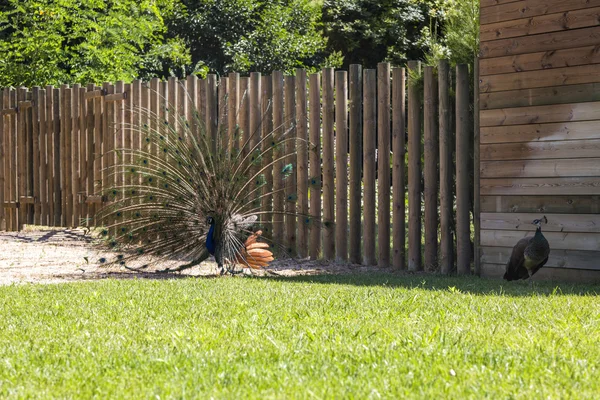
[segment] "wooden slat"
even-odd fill
[[[286,199],[285,208],[286,212],[285,221],[285,243],[289,254],[293,256],[297,255],[297,239],[296,224],[297,220],[295,216],[297,199],[296,172],[297,165],[296,152],[296,145],[294,141],[287,141],[285,144],[285,154],[284,165],[292,164],[293,168],[293,172],[285,181],[285,191]],[[291,138],[296,136],[295,122],[296,118],[295,111],[295,76],[285,76],[284,83],[284,107],[285,111],[284,118],[284,122],[285,130]]]
[[[390,63],[384,63],[377,64],[377,132],[378,150],[377,155],[378,211],[378,234],[377,238],[378,258],[378,267],[389,267],[390,263],[390,162],[390,138],[391,134],[390,127],[391,118],[390,113]]]
[[[481,163],[481,177],[486,178],[528,178],[543,177],[547,178],[551,177],[600,176],[600,158],[587,158],[578,160],[566,159],[555,159],[504,161],[485,161]]]
[[[27,196],[27,149],[26,145],[27,141],[27,110],[20,110],[17,116],[17,168],[18,190],[15,200]],[[18,211],[18,230],[21,230],[26,222],[27,212],[27,207],[21,206]],[[19,103],[25,100],[27,91],[27,89],[23,87],[17,89],[17,99]]]
[[[600,194],[600,177],[567,177],[563,178],[518,178],[484,179],[481,180],[481,196],[490,195],[596,195]]]
[[[133,98],[134,96],[132,84],[125,84],[124,90],[130,95],[123,101],[124,112],[123,127],[123,145],[125,149],[132,149],[133,139],[132,141],[133,131],[132,127],[133,125]],[[124,156],[124,163],[131,165],[133,162],[132,154],[128,152]],[[125,173],[125,185],[131,185],[133,181],[131,173]]]
[[[62,210],[63,197],[61,189],[61,174],[60,170],[61,164],[61,126],[60,122],[61,110],[62,105],[60,104],[61,94],[61,88],[55,88],[52,90],[53,116],[53,144],[54,148],[53,155],[53,172],[54,212],[54,221],[53,226],[61,226]]]
[[[239,147],[242,152],[244,156],[248,153],[248,148],[247,144],[249,137],[249,77],[240,77],[240,102],[238,119],[238,123],[240,128],[239,139]],[[283,102],[283,96],[282,99]]]
[[[46,114],[46,89],[41,89],[38,93],[36,101],[36,107],[38,108],[39,128],[39,179],[39,192],[40,210],[40,224],[47,226],[49,225],[49,219],[48,184],[48,137],[46,129],[47,125]]]
[[[103,119],[105,118],[103,110],[103,102],[102,98],[97,97],[93,99],[94,127],[94,145],[93,152],[94,150],[93,163],[93,190],[88,192],[88,195],[100,195],[102,192],[102,167],[104,146],[103,143],[103,125],[104,127]],[[94,214],[100,210],[101,206],[98,205],[90,206]],[[95,225],[99,224],[99,221],[94,220]]]
[[[5,168],[5,155],[8,151],[8,129],[5,130],[5,123],[4,118],[0,113],[0,230],[7,230],[7,222],[5,219],[5,194],[8,188],[6,182],[5,176],[9,174],[9,168]],[[4,92],[10,90],[6,88],[1,90],[0,91],[0,111],[5,107],[2,100],[4,97]]]
[[[41,205],[40,201],[41,197],[41,181],[40,177],[41,173],[40,167],[41,163],[40,156],[40,109],[39,105],[40,89],[38,86],[32,87],[32,97],[34,106],[32,108],[32,131],[33,169],[30,170],[31,178],[33,178],[33,186],[30,190],[30,194],[34,196],[36,200],[34,204],[34,225],[41,225]]]
[[[562,232],[543,232],[550,246],[551,250],[576,250],[597,251],[600,247],[600,234],[596,233]],[[521,239],[525,237],[533,237],[535,230],[526,232],[522,231],[496,230],[489,230],[481,229],[481,246],[507,247],[511,248]]]
[[[581,65],[595,64],[600,63],[600,53],[595,45],[588,46],[544,51],[533,50],[536,52],[523,54],[483,59],[479,60],[481,69],[480,74],[482,76],[497,74],[520,72]]]
[[[408,271],[418,271],[422,269],[421,260],[421,122],[420,109],[421,105],[419,91],[418,87],[409,80],[408,95],[408,193],[409,218],[408,239]],[[416,61],[408,61],[408,67],[409,71],[420,71],[420,63]]]
[[[543,232],[581,232],[600,233],[600,214],[559,214],[543,213],[547,218],[548,222],[542,226]],[[482,213],[481,218],[482,229],[495,230],[508,230],[531,231],[535,229],[531,222],[542,217],[542,213]]]
[[[405,220],[406,216],[405,201],[405,173],[406,169],[405,165],[406,105],[406,81],[404,68],[392,68],[392,140],[393,162],[392,180],[393,190],[392,228],[393,232],[393,244],[392,265],[395,270],[406,270],[406,265],[405,258],[406,224]]]
[[[473,229],[474,271],[475,275],[479,276],[481,270],[480,255],[480,165],[481,160],[480,145],[480,122],[479,118],[480,104],[480,99],[478,87],[480,83],[479,68],[479,58],[476,54],[474,58],[473,81],[474,92],[473,109],[473,172]]]
[[[261,168],[261,165],[254,162],[257,152],[260,148],[259,144],[261,137],[261,122],[262,124],[261,108],[262,98],[261,77],[261,73],[252,72],[250,76],[250,83],[251,89],[249,99],[249,110],[250,114],[249,118],[250,130],[250,146],[249,151],[253,153],[251,157],[252,163],[250,170],[250,176],[253,176],[258,173]],[[252,196],[256,202],[255,208],[258,207],[260,203],[259,197],[261,190],[251,186]],[[219,152],[226,144],[221,142],[222,136],[219,135],[218,146]]]
[[[591,102],[589,103],[572,103],[556,105],[523,107],[498,109],[494,110],[484,110],[480,111],[481,127],[505,125],[515,125],[539,123],[545,123],[592,120],[600,119],[600,102]]]
[[[480,2],[480,6],[481,8],[494,6],[496,5],[510,3],[521,1],[522,0],[481,0]]]
[[[86,99],[85,102],[86,111],[85,116],[86,134],[85,141],[85,153],[86,157],[85,170],[85,174],[82,180],[83,188],[85,191],[87,196],[94,194],[94,115],[94,99]],[[84,203],[85,215],[89,226],[93,225],[94,210],[94,206]],[[94,90],[94,85],[90,83],[87,88],[86,94],[93,90]]]
[[[600,260],[600,251],[565,250],[555,249],[551,249],[548,260],[543,268],[556,268],[577,269],[600,270],[597,259]],[[513,248],[505,247],[482,247],[481,262],[489,264],[496,264],[505,266],[510,257]]]
[[[469,214],[470,206],[469,173],[470,175],[469,160],[469,143],[471,139],[469,116],[469,76],[467,64],[459,64],[456,68],[456,211],[456,235],[457,257],[457,270],[458,274],[469,274],[471,254],[470,245],[470,218]]]
[[[440,272],[443,274],[448,274],[454,269],[454,249],[452,228],[453,216],[453,194],[452,189],[453,185],[452,136],[450,102],[450,84],[451,80],[449,64],[447,60],[441,60],[438,67],[438,75],[439,83],[438,87],[439,99],[439,133],[440,141],[439,145],[440,159],[440,232]]]
[[[593,140],[574,140],[554,141],[486,144],[481,145],[481,160],[520,160],[543,159],[564,159],[568,158],[572,159],[583,158],[600,157],[600,138]]]
[[[238,135],[239,129],[238,120],[238,116],[240,101],[239,97],[240,83],[240,78],[238,73],[229,73],[229,83],[228,112],[228,136],[230,141],[228,147],[230,151],[239,149],[239,139]],[[271,110],[271,116],[273,111]]]
[[[548,51],[552,51],[573,48],[598,45],[598,37],[599,27],[592,27],[568,31],[557,32],[528,36],[490,41],[481,43],[479,54],[481,58],[488,58]],[[596,2],[600,2],[600,0],[595,0]]]
[[[112,171],[115,161],[114,153],[115,143],[114,127],[115,107],[115,102],[106,102],[106,95],[103,99],[103,143],[104,143],[102,156],[103,160],[103,166],[102,183],[104,192],[115,185],[115,181],[114,176],[109,175],[108,171]],[[103,89],[106,90],[106,93],[113,94],[115,89],[114,86],[108,83],[103,83]],[[111,224],[115,221],[110,220],[105,220],[107,224]],[[109,232],[113,235],[117,232],[114,229]]]
[[[271,101],[273,96],[272,85],[272,76],[262,76],[261,80],[262,96],[261,112],[262,118],[261,131],[262,129],[262,166],[266,179],[266,183],[262,191],[262,195],[261,208],[264,213],[261,218],[264,222],[264,230],[263,235],[269,239],[273,239],[272,231],[273,227],[273,215],[271,212],[273,209],[272,199],[273,183],[273,169],[272,165],[274,152],[272,144],[274,142],[273,137],[274,132],[273,127],[273,110]],[[224,108],[228,106],[228,112],[230,112],[229,104],[222,104]],[[232,121],[228,114],[228,123]],[[231,141],[230,139],[227,146],[231,146]],[[228,125],[228,133],[231,132]]]
[[[376,136],[376,70],[372,69],[365,69],[363,77],[363,170],[363,264],[368,265],[376,265],[375,250],[375,208],[376,204],[375,193],[375,158]]]
[[[547,87],[543,88],[514,90],[481,94],[481,109],[489,109],[530,106],[534,106],[595,101],[600,101],[600,83],[584,84]]]
[[[187,91],[186,98],[186,120],[189,122],[190,126],[191,133],[194,137],[198,137],[198,129],[199,131],[198,121],[196,115],[197,110],[195,101],[196,103],[198,88],[198,77],[192,74],[186,77],[186,87]]]
[[[346,71],[335,71],[335,121],[336,141],[335,146],[336,156],[335,160],[336,164],[336,190],[335,194],[336,212],[335,240],[336,260],[345,261],[348,259],[348,153],[348,75]]]
[[[480,15],[480,23],[481,25],[504,21],[533,17],[582,9],[600,6],[600,0],[528,0],[505,4],[500,4],[495,6],[482,8]]]
[[[277,241],[284,237],[284,202],[285,198],[284,193],[284,183],[281,172],[284,161],[274,161],[273,170],[274,191],[273,196],[273,208],[274,212],[273,221],[273,236]],[[284,92],[283,83],[284,79],[282,71],[273,71],[272,76],[273,98],[273,110],[274,142],[278,143],[284,132]],[[273,157],[276,160],[280,159],[284,154],[281,146],[276,146]],[[243,96],[241,85],[239,96]]]
[[[545,33],[559,31],[596,26],[600,24],[600,7],[594,7],[543,15],[529,18],[525,18],[500,22],[491,24],[481,25],[480,34],[480,41],[485,42],[485,41]]]
[[[228,134],[229,130],[228,125],[229,121],[228,116],[228,105],[229,83],[229,77],[221,77],[218,81],[218,125],[217,130],[218,134],[222,136],[222,140],[223,146],[227,147],[229,143],[229,138]]]
[[[600,282],[600,272],[591,270],[579,269],[545,268],[545,267],[536,273],[533,279],[535,281],[548,281],[567,282],[591,284],[598,283]],[[482,264],[482,272],[481,276],[487,278],[492,278],[501,279],[505,271],[505,266],[503,265],[484,263],[486,264]],[[506,282],[506,285],[514,285],[527,284],[521,282]]]
[[[105,102],[119,102],[123,100],[129,95],[125,92],[121,91],[121,92],[110,93],[105,96]]]
[[[34,224],[34,204],[38,200],[34,198],[34,185],[36,179],[35,168],[34,135],[34,129],[37,128],[33,126],[38,123],[33,118],[33,109],[34,103],[32,100],[32,92],[28,89],[26,98],[28,101],[23,103],[29,103],[28,107],[24,110],[21,106],[20,110],[25,112],[26,116],[26,169],[27,167],[26,176],[26,196],[29,198],[33,198],[37,200],[31,203],[28,203],[26,215],[26,223],[30,224]]]
[[[322,135],[323,147],[322,157],[323,161],[323,219],[324,223],[323,242],[323,255],[326,260],[333,260],[335,256],[335,231],[333,225],[335,221],[334,206],[335,199],[334,194],[335,187],[334,180],[334,77],[334,68],[324,68],[322,74],[323,105],[322,106],[323,119],[322,123],[323,127]]]
[[[94,99],[98,97],[101,97],[103,94],[102,90],[98,89],[99,90],[91,90],[86,92],[84,96],[85,99],[88,100]]]
[[[561,68],[555,68],[536,71],[519,72],[508,74],[489,75],[480,78],[479,92],[484,93],[524,89],[530,89],[563,85],[570,85],[592,83],[596,83],[600,82],[600,64],[589,64],[591,65],[572,66]]]
[[[362,117],[361,113],[362,109],[362,66],[358,64],[351,64],[349,74],[350,83],[349,92],[349,150],[350,154],[349,159],[350,178],[349,183],[349,259],[352,264],[361,264],[361,239],[362,235],[361,212],[362,205],[361,198],[362,152]],[[402,146],[404,143],[404,135],[402,135]],[[402,201],[402,207],[404,207],[404,201]],[[394,223],[394,227],[398,226]]]
[[[320,220],[321,216],[321,188],[322,184],[321,175],[321,146],[320,142],[321,122],[321,117],[320,74],[316,73],[309,76],[309,133],[310,149],[309,153],[310,199],[310,215],[313,220]],[[314,260],[318,258],[321,247],[321,226],[314,223],[310,226],[309,251],[310,258]],[[276,107],[276,99],[274,95],[274,107]]]
[[[216,74],[208,74],[206,81],[206,114],[207,132],[212,141],[214,150],[216,150],[216,146],[220,144],[218,139],[218,99],[217,78]],[[248,106],[248,114],[250,110]],[[249,133],[253,135],[253,132]]]
[[[10,164],[9,168],[13,171],[10,175],[10,188],[9,201],[16,203],[18,202],[18,183],[17,179],[18,169],[17,159],[18,131],[18,117],[16,114],[10,117],[9,121],[10,157]],[[18,210],[15,208],[13,212],[11,209],[11,231],[15,231],[19,230],[18,221]],[[17,103],[17,90],[11,89],[9,93],[9,106],[15,108]]]
[[[296,69],[296,116],[297,124],[296,128],[298,140],[297,145],[297,175],[298,211],[301,215],[297,220],[298,231],[297,250],[299,256],[303,258],[308,256],[308,246],[309,224],[306,223],[309,210],[308,187],[309,176],[308,169],[308,151],[309,147],[307,143],[308,137],[307,91],[307,75],[305,69]],[[266,99],[262,99],[264,104]]]
[[[481,196],[481,208],[482,212],[492,212],[507,213],[511,212],[530,213],[556,213],[583,214],[600,213],[600,196],[594,196],[560,195],[550,196],[519,196],[508,195],[504,196]]]
[[[532,142],[594,139],[598,137],[598,121],[583,121],[581,122],[571,122],[540,124],[536,124],[505,126],[487,127],[481,128],[481,144],[503,143]]]
[[[424,261],[424,267],[426,271],[433,271],[437,269],[438,242],[438,206],[437,202],[438,192],[438,157],[439,151],[437,139],[438,135],[438,106],[437,102],[438,96],[437,80],[434,74],[433,67],[427,65],[424,69],[424,232],[425,238]]]

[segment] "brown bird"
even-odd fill
[[[547,263],[550,250],[549,243],[542,233],[541,227],[542,223],[547,223],[547,219],[545,215],[540,219],[536,219],[531,223],[537,227],[534,237],[526,237],[518,241],[514,247],[510,258],[506,266],[506,271],[503,278],[508,281],[524,279],[529,279],[531,286],[532,284],[531,277],[541,268]]]

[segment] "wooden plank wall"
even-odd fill
[[[538,274],[540,279],[558,279],[600,281],[600,0],[533,0],[513,1],[481,0],[480,29],[480,149],[481,271],[483,276],[502,276],[513,245],[521,238],[534,234],[532,220],[546,215],[549,223],[542,228],[551,248],[548,264]]]
[[[266,76],[254,72],[245,78],[235,73],[217,80],[216,74],[200,80],[193,78],[110,83],[39,88],[4,88],[1,93],[0,166],[0,229],[19,230],[26,224],[74,227],[95,224],[95,214],[110,198],[105,189],[133,179],[123,171],[112,175],[105,172],[118,161],[113,149],[146,147],[138,130],[126,128],[132,124],[156,130],[167,120],[173,127],[178,117],[200,116],[200,120],[191,120],[189,134],[198,134],[200,127],[206,130],[216,148],[249,151],[246,142],[253,146],[273,132],[276,141],[284,132],[300,141],[286,141],[286,147],[274,146],[274,169],[266,168],[267,194],[259,203],[264,211],[274,210],[261,219],[265,236],[280,239],[291,254],[400,269],[471,273],[469,238],[468,189],[457,201],[462,217],[453,216],[451,179],[455,176],[467,190],[469,165],[453,165],[449,114],[455,110],[462,132],[456,151],[460,154],[468,153],[468,88],[466,64],[456,67],[461,80],[449,79],[454,73],[445,61],[440,67],[443,73],[437,76],[433,67],[424,67],[426,92],[408,82],[406,69],[380,63],[375,70],[352,65],[349,72],[329,69],[308,76],[305,70],[297,70],[294,76],[285,76],[280,70]],[[462,89],[456,91],[461,103],[452,111],[448,104],[451,81],[463,83]],[[450,224],[454,223],[461,232],[457,257],[453,257],[455,245]],[[282,181],[282,167],[290,163],[295,167],[290,178]],[[443,231],[442,267],[438,258],[438,238]],[[425,153],[421,162],[421,127],[425,128]],[[302,218],[282,216],[284,210],[301,212]],[[408,213],[406,209],[405,174],[408,168]],[[438,193],[442,193],[443,214],[438,216]],[[149,152],[166,157],[154,144]],[[408,68],[421,69],[420,62],[411,61]],[[408,133],[408,163],[406,159],[406,133]],[[424,171],[426,176],[423,188],[420,179]],[[320,224],[306,215],[322,219]],[[259,146],[266,148],[271,139]],[[421,214],[427,226],[422,227]],[[302,146],[308,138],[310,146]]]

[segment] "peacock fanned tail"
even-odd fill
[[[136,122],[115,127],[139,141],[139,149],[119,148],[103,154],[103,176],[100,186],[105,205],[96,215],[96,226],[102,226],[100,233],[102,248],[108,247],[116,257],[99,257],[101,263],[140,267],[159,264],[165,260],[176,261],[180,264],[171,270],[181,270],[198,264],[213,254],[219,266],[231,271],[237,266],[248,267],[253,269],[266,267],[274,258],[273,249],[284,249],[276,240],[263,236],[263,231],[271,231],[269,225],[282,221],[284,215],[301,216],[295,210],[276,208],[269,200],[266,212],[261,204],[276,193],[282,193],[288,202],[295,202],[296,195],[287,191],[283,182],[268,188],[266,176],[274,167],[279,173],[272,175],[282,181],[289,178],[295,167],[289,160],[292,153],[286,149],[309,144],[293,136],[294,129],[278,127],[262,138],[259,130],[249,133],[247,140],[241,141],[242,132],[236,127],[233,138],[229,139],[223,130],[214,137],[210,137],[199,113],[195,112],[192,121],[187,121],[161,97],[163,107],[158,115],[144,107],[134,106],[131,111]],[[273,221],[261,221],[263,214],[274,215]],[[303,221],[310,224],[314,218],[302,214]],[[214,240],[208,239],[209,231]],[[239,148],[231,143],[239,143]]]

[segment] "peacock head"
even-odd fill
[[[543,218],[533,220],[532,224],[536,225],[538,229],[541,229],[542,222],[543,224],[547,224],[547,220],[546,216],[541,217]]]

